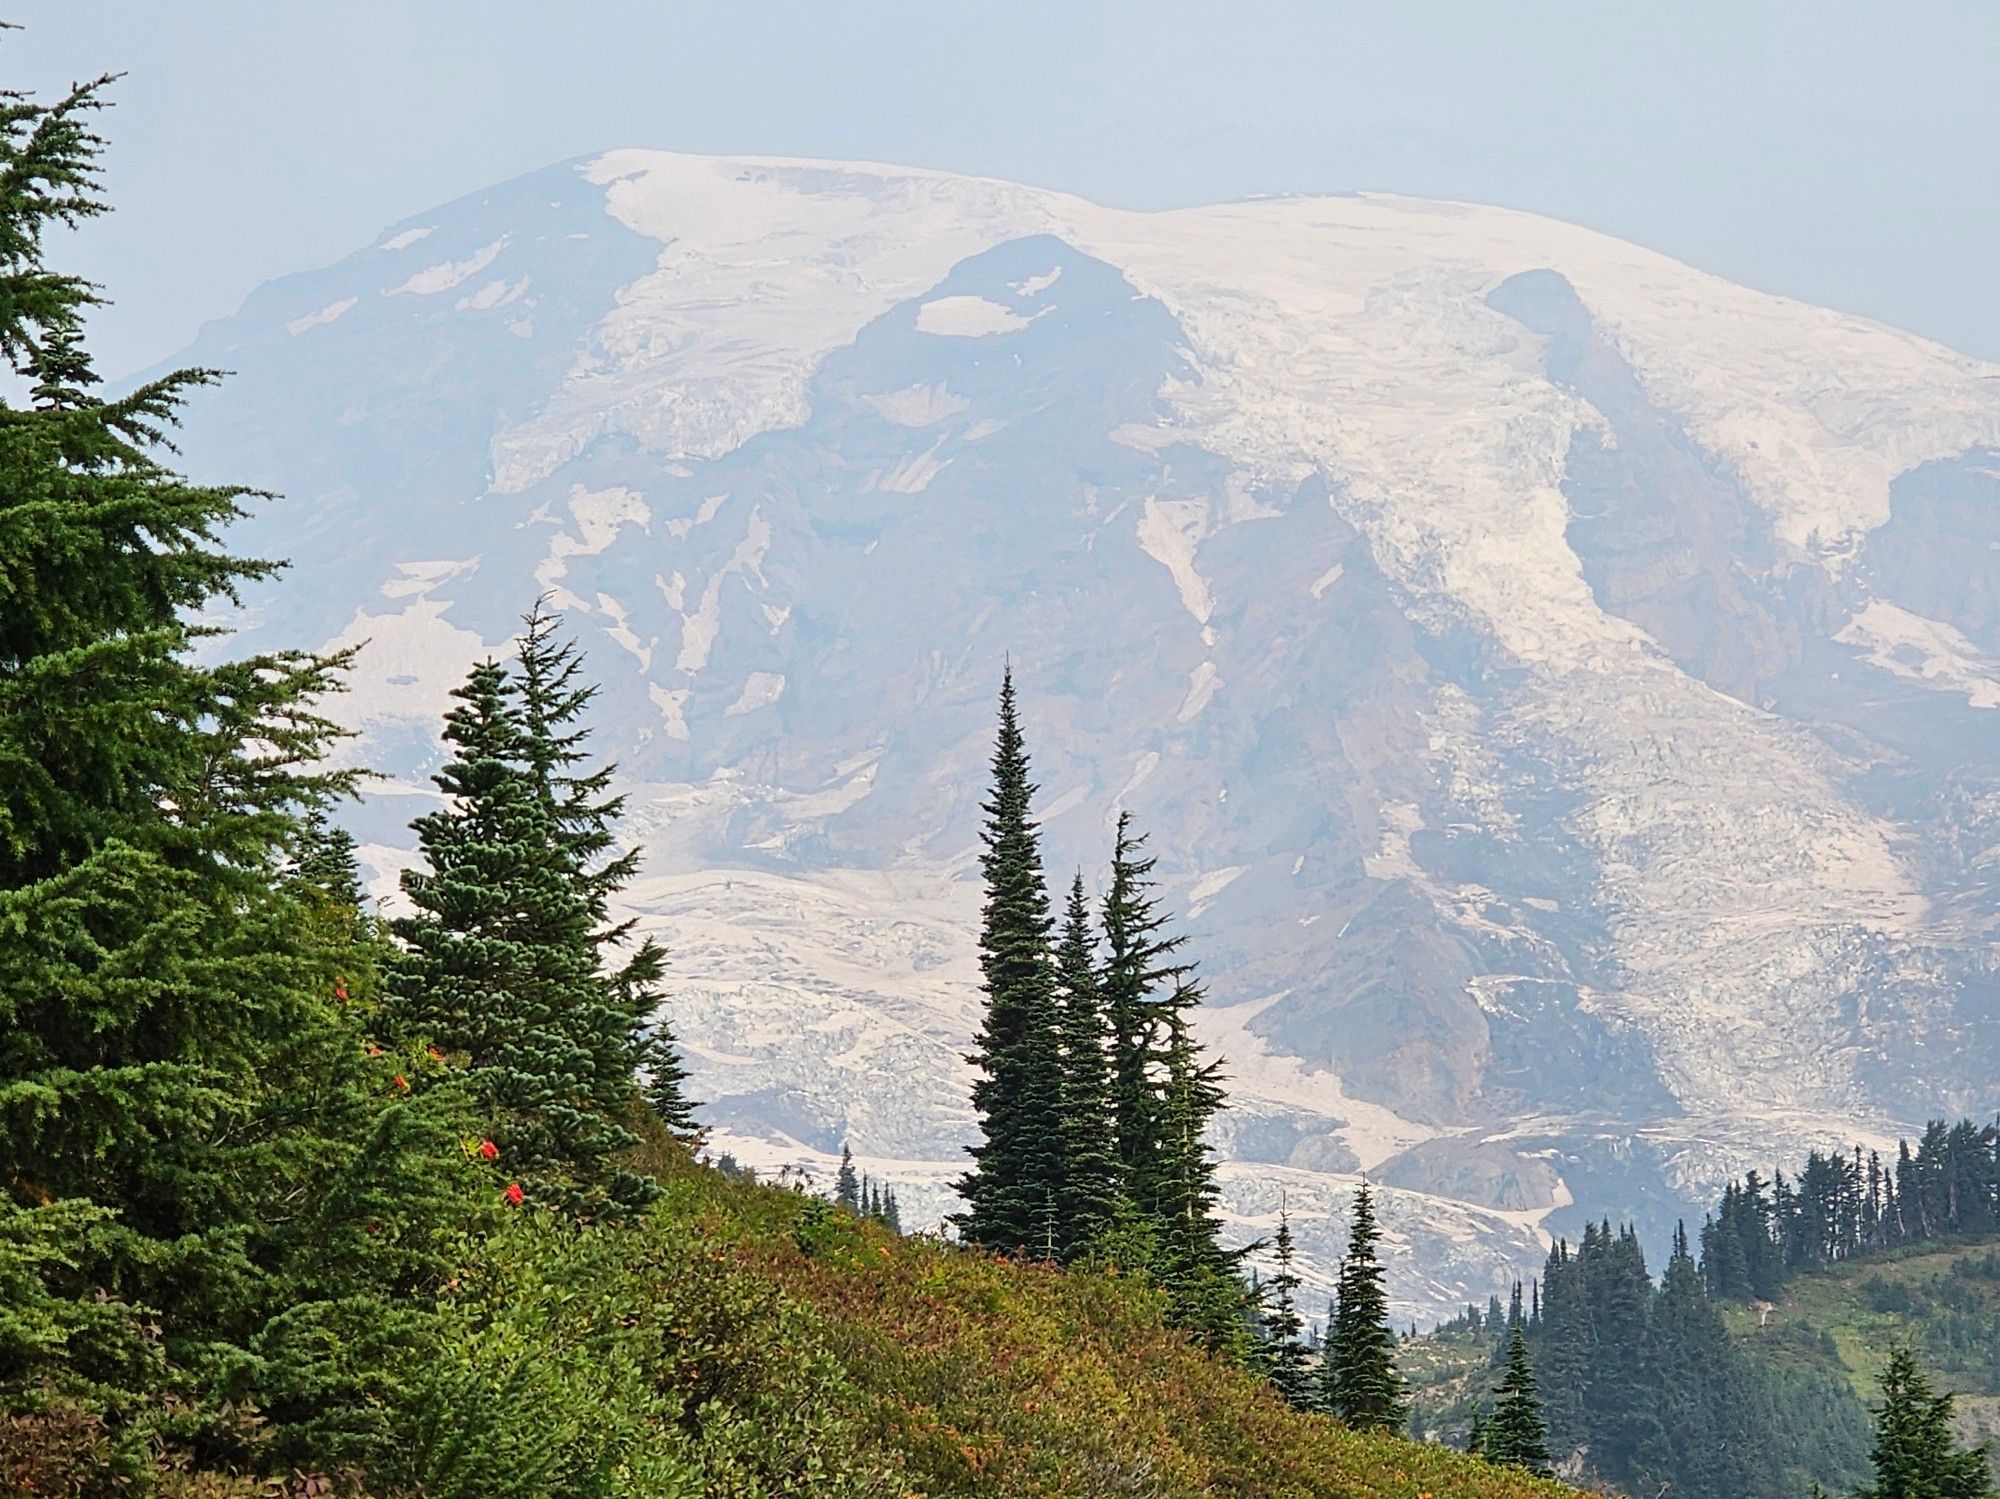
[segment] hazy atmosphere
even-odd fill
[[[2000,466],[2000,9],[1962,5],[500,4],[36,4],[0,46],[0,1227],[0,1496],[261,1499],[1356,1499],[2000,1499]]]
[[[1940,0],[1842,5],[1837,25],[1814,3],[1674,5],[1419,3],[1383,7],[1327,3],[930,3],[702,0],[555,7],[523,1],[308,5],[212,0],[192,8],[137,0],[29,1],[8,47],[14,77],[40,89],[123,69],[107,169],[120,221],[87,230],[74,255],[122,304],[97,334],[113,374],[163,359],[269,276],[333,261],[403,216],[549,163],[613,147],[871,160],[1006,178],[1128,207],[1188,205],[1266,194],[1384,191],[1517,207],[1605,231],[1754,287],[1877,318],[1989,358],[2000,358],[2000,304],[1990,281],[2000,258],[2000,8]]]

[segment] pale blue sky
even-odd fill
[[[87,228],[65,253],[120,303],[98,323],[100,361],[114,375],[167,356],[266,278],[335,260],[391,221],[555,160],[618,145],[866,158],[999,175],[1141,208],[1276,193],[1372,188],[1504,204],[1565,218],[1634,240],[1745,283],[1877,317],[2000,360],[2000,4],[1979,0],[1498,3],[1148,0],[1142,4],[869,0],[479,0],[199,0],[16,0],[23,30],[3,39],[6,85],[45,91],[96,71],[126,70],[109,124],[115,216]]]

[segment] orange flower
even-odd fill
[[[337,979],[334,988],[334,997],[339,1000],[346,1000],[349,996],[343,979]]]
[[[399,1073],[392,1080],[391,1086],[398,1092],[408,1091],[410,1085],[405,1076]]]
[[[505,1201],[511,1205],[519,1206],[524,1200],[524,1193],[518,1182],[510,1182],[502,1194]]]
[[[427,1047],[428,1055],[432,1061],[441,1063],[445,1060],[442,1052],[434,1046]]]
[[[482,1140],[478,1148],[478,1153],[483,1160],[493,1160],[497,1158],[500,1152],[496,1144],[491,1139]]]

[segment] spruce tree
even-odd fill
[[[1314,1403],[1308,1360],[1309,1351],[1303,1339],[1304,1322],[1296,1301],[1301,1282],[1295,1263],[1295,1246],[1287,1211],[1281,1206],[1279,1225],[1273,1239],[1274,1268],[1261,1308],[1262,1358],[1271,1383],[1290,1404],[1303,1410]]]
[[[985,1010],[971,1060],[979,1072],[972,1091],[983,1139],[969,1150],[976,1164],[957,1184],[967,1206],[954,1220],[967,1241],[989,1250],[1047,1256],[1067,1237],[1058,1226],[1065,1152],[1061,1126],[1062,1055],[1049,939],[1052,925],[1035,825],[1029,815],[1034,792],[1010,668],[1003,677],[991,792],[984,809],[982,868],[986,891],[980,943]]]
[[[1935,1392],[1907,1347],[1892,1350],[1883,1381],[1883,1399],[1876,1413],[1876,1436],[1872,1455],[1876,1482],[1862,1492],[1858,1499],[1991,1499],[1995,1492],[1985,1449],[1961,1450],[1952,1433],[1954,1396]]]
[[[370,1041],[370,949],[350,923],[318,921],[294,863],[311,813],[345,788],[320,762],[336,731],[313,707],[338,687],[344,660],[283,652],[227,659],[215,618],[277,566],[231,555],[217,539],[254,498],[247,490],[189,484],[163,465],[161,436],[205,371],[183,371],[102,400],[80,331],[92,288],[45,265],[44,233],[100,212],[91,121],[101,82],[45,108],[17,94],[0,95],[0,351],[27,400],[0,399],[0,1184],[0,1407],[67,1395],[105,1415],[124,1456],[173,1442],[228,1443],[225,1406],[246,1401],[263,1413],[270,1461],[362,1462],[382,1436],[382,1360],[421,1348],[427,1295],[445,1275],[441,1244],[465,1205],[450,1091],[398,1089],[396,1062]]]
[[[1546,1431],[1522,1326],[1516,1323],[1509,1336],[1503,1374],[1491,1422],[1483,1427],[1481,1451],[1492,1462],[1520,1467],[1537,1474],[1546,1474],[1548,1462]]]
[[[1121,1181],[1107,1048],[1109,1035],[1100,994],[1089,911],[1081,872],[1074,878],[1056,957],[1056,977],[1061,1013],[1061,1116],[1065,1153],[1061,1210],[1064,1257],[1072,1260],[1095,1249],[1116,1215]]]
[[[475,665],[445,725],[451,758],[435,779],[448,804],[414,823],[423,864],[403,875],[403,888],[416,912],[392,924],[405,949],[395,962],[392,1012],[407,1032],[425,1039],[467,1070],[505,1161],[529,1197],[582,1220],[624,1216],[649,1199],[651,1187],[615,1163],[634,1138],[607,1109],[606,998],[598,970],[598,910],[578,887],[575,866],[559,840],[548,802],[525,760],[525,736],[503,668],[491,660]]]
[[[1356,1193],[1348,1251],[1340,1267],[1336,1305],[1332,1314],[1320,1376],[1320,1406],[1352,1427],[1395,1432],[1403,1427],[1409,1408],[1404,1382],[1397,1365],[1395,1336],[1390,1326],[1382,1270],[1375,1251],[1379,1238],[1370,1186],[1364,1180]]]

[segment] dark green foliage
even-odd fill
[[[1935,1392],[1907,1348],[1893,1351],[1883,1380],[1883,1399],[1876,1413],[1876,1440],[1871,1454],[1876,1482],[1862,1492],[1858,1499],[1992,1499],[1994,1492],[1985,1449],[1961,1450],[1952,1433],[1953,1396]]]
[[[646,1097],[655,1115],[685,1141],[696,1134],[684,1085],[686,1076],[660,1009],[665,953],[650,937],[634,942],[634,921],[611,921],[609,903],[637,873],[640,849],[617,850],[616,830],[626,799],[610,791],[615,765],[588,766],[586,714],[599,689],[584,676],[584,662],[574,643],[561,635],[561,618],[540,598],[523,618],[510,685],[518,703],[523,763],[549,817],[555,849],[586,912],[596,953],[597,1000],[569,1016],[568,1029],[590,1049],[596,1064],[595,1101],[600,1112],[616,1118],[630,1103],[635,1072],[643,1074]]]
[[[1103,907],[1105,958],[1099,992],[1110,1029],[1113,1113],[1119,1154],[1129,1192],[1143,1202],[1149,1189],[1148,1176],[1161,1157],[1156,1080],[1158,998],[1163,988],[1170,992],[1189,974],[1189,967],[1173,958],[1185,938],[1165,935],[1167,920],[1152,892],[1155,859],[1143,853],[1145,837],[1132,831],[1130,814],[1121,810],[1117,821],[1110,880]]]
[[[2000,1227],[2000,1127],[1931,1121],[1914,1148],[1903,1141],[1892,1169],[1857,1146],[1850,1154],[1811,1152],[1794,1183],[1778,1172],[1768,1183],[1755,1171],[1727,1187],[1701,1233],[1701,1274],[1714,1294],[1739,1299],[1775,1299],[1791,1275],[1846,1260],[1940,1240],[1981,1237]]]
[[[599,973],[601,909],[579,885],[573,846],[528,758],[529,744],[503,668],[490,660],[474,667],[445,726],[452,757],[435,779],[448,804],[415,823],[423,867],[405,872],[403,884],[416,913],[392,924],[405,949],[395,961],[392,1012],[405,1032],[432,1044],[467,1073],[501,1150],[500,1160],[530,1196],[582,1220],[621,1216],[645,1202],[647,1185],[615,1162],[635,1140],[619,1121],[633,1095],[633,1057],[615,985]]]
[[[835,1203],[850,1212],[859,1214],[862,1210],[860,1182],[852,1162],[851,1151],[843,1144],[840,1163],[836,1178]]]
[[[991,793],[985,805],[983,869],[986,891],[980,943],[985,1010],[971,1059],[979,1072],[972,1091],[983,1139],[970,1149],[975,1166],[958,1184],[967,1208],[955,1219],[966,1241],[994,1251],[1051,1257],[1065,1237],[1059,1226],[1065,1152],[1061,1123],[1062,1059],[1050,939],[1052,925],[1036,831],[1029,814],[1034,792],[1010,671],[1003,677]]]
[[[1090,917],[1081,873],[1073,881],[1054,965],[1061,1011],[1061,1111],[1065,1158],[1062,1182],[1060,1229],[1066,1260],[1093,1252],[1116,1214],[1122,1181],[1108,1052],[1109,1031],[1101,997]]]
[[[1504,1368],[1491,1421],[1479,1430],[1477,1450],[1495,1463],[1520,1467],[1537,1474],[1547,1473],[1548,1461],[1545,1424],[1526,1345],[1523,1326],[1516,1324],[1509,1333]]]
[[[1386,1294],[1376,1246],[1379,1240],[1371,1189],[1364,1180],[1356,1192],[1347,1254],[1340,1268],[1337,1297],[1328,1332],[1319,1378],[1320,1406],[1353,1428],[1400,1431],[1408,1416],[1409,1401],[1397,1364],[1395,1335],[1389,1325]]]
[[[1273,1239],[1273,1273],[1265,1286],[1260,1308],[1260,1363],[1280,1395],[1296,1408],[1309,1409],[1315,1402],[1309,1363],[1310,1351],[1304,1339],[1304,1322],[1297,1303],[1301,1282],[1295,1267],[1295,1247],[1287,1212],[1281,1207],[1279,1227]]]
[[[692,1147],[698,1144],[703,1135],[688,1092],[686,1071],[671,1033],[663,1020],[655,1019],[642,1033],[638,1063],[643,1097],[650,1111],[681,1144]]]
[[[94,213],[95,85],[46,110],[14,94],[0,100],[0,350],[30,390],[28,405],[0,407],[0,1283],[0,1406],[71,1398],[123,1464],[143,1447],[196,1443],[226,1455],[247,1439],[227,1412],[253,1401],[272,1433],[261,1449],[277,1463],[308,1451],[329,1463],[362,1459],[382,1441],[382,1409],[369,1388],[380,1357],[422,1342],[424,1293],[444,1276],[438,1238],[463,1209],[457,1113],[448,1089],[402,1100],[395,1058],[368,1054],[373,947],[343,878],[310,884],[293,867],[316,834],[308,819],[346,785],[319,763],[335,732],[315,706],[338,685],[342,661],[289,652],[222,660],[219,629],[195,623],[275,566],[232,556],[216,540],[252,495],[183,481],[160,463],[158,440],[203,372],[172,374],[113,401],[100,400],[79,330],[89,288],[41,263],[46,227]]]

